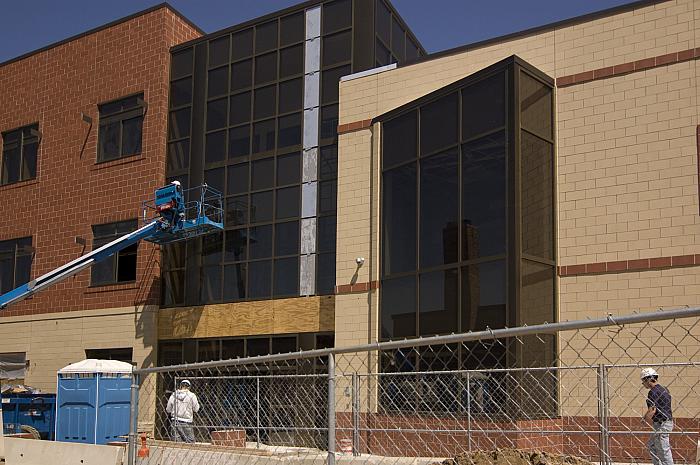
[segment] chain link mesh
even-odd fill
[[[624,324],[569,330],[552,325],[540,325],[536,331],[497,331],[368,346],[354,351],[340,349],[199,364],[142,371],[139,393],[139,429],[148,434],[150,457],[136,459],[136,464],[230,464],[277,461],[332,462],[339,460],[404,464],[429,463],[484,450],[512,465],[523,465],[532,452],[566,455],[598,463],[652,463],[647,446],[652,426],[644,421],[647,391],[640,381],[640,368],[653,367],[659,372],[659,381],[673,396],[674,429],[670,438],[675,463],[696,463],[700,425],[700,321],[696,313],[688,312],[689,317]],[[191,424],[174,420],[168,402],[184,378],[191,382],[190,391],[197,396],[199,407]],[[523,455],[504,455],[503,449],[529,452]]]

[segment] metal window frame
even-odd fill
[[[142,118],[140,126],[141,136],[141,147],[139,151],[134,153],[123,153],[124,122],[128,120],[136,118],[140,116],[145,119],[145,110],[144,92],[140,92],[98,104],[98,114],[99,114],[96,164],[111,162],[120,159],[140,155],[143,149],[143,120]],[[101,142],[103,126],[119,122],[118,156],[110,158],[106,158],[101,148]],[[100,113],[105,105],[126,101],[135,97],[137,98],[137,103],[132,107],[104,116]],[[139,103],[139,100],[144,103]]]
[[[32,177],[25,177],[24,169],[25,147],[29,144],[37,143],[36,166],[38,173],[39,147],[41,140],[41,135],[39,132],[39,122],[30,124],[26,125],[7,131],[2,132],[3,146],[0,155],[0,186],[10,185],[34,179],[36,179],[37,173]],[[12,149],[19,149],[19,166],[18,181],[4,182],[2,178],[2,173],[4,172],[5,156],[6,152]],[[18,141],[7,143],[6,138],[13,133],[18,133]],[[30,132],[30,136],[25,136],[25,130]]]

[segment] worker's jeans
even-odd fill
[[[647,444],[654,465],[673,465],[673,459],[670,445],[669,434],[673,429],[673,421],[665,421],[663,422],[653,422],[653,432]]]
[[[194,443],[195,441],[192,423],[185,422],[174,420],[172,422],[172,441],[179,442]]]

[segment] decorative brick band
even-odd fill
[[[558,273],[560,277],[627,272],[652,270],[700,265],[700,254],[694,255],[685,255],[642,259],[592,263],[576,265],[562,266],[558,267]]]
[[[370,290],[378,289],[379,285],[379,281],[372,281],[360,283],[339,285],[335,286],[335,295],[344,294],[348,294],[362,292],[366,292]]]
[[[562,76],[556,79],[556,83],[558,87],[565,87],[605,78],[613,77],[671,64],[674,64],[700,58],[700,48],[696,48],[672,53],[654,57],[597,69],[570,75]]]
[[[339,135],[357,131],[360,130],[370,128],[372,119],[367,119],[365,120],[357,121],[349,123],[338,125],[337,132]]]

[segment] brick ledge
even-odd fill
[[[625,272],[645,271],[663,269],[693,266],[700,266],[700,254],[692,254],[688,255],[670,256],[643,259],[614,261],[562,266],[558,266],[558,276],[564,277],[599,274],[607,274]]]

